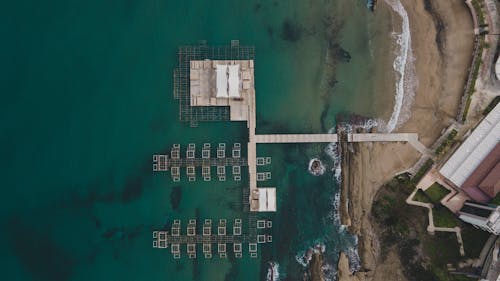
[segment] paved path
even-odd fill
[[[418,151],[423,154],[429,153],[429,151],[418,139],[418,134],[414,133],[361,133],[355,134],[348,134],[348,142],[408,142]],[[268,134],[266,135],[254,135],[254,139],[256,143],[323,143],[338,142],[338,134]]]
[[[473,5],[472,4],[472,0],[466,0],[465,2],[472,16],[474,28],[474,34],[477,35],[479,34],[479,24],[478,17],[475,10]]]
[[[329,143],[338,141],[338,134],[270,134],[268,135],[255,135],[255,139],[257,143]]]
[[[249,190],[250,188],[249,197],[250,211],[257,211],[259,207],[258,205],[258,201],[252,199],[255,195],[257,191],[257,176],[256,159],[257,155],[256,144],[256,137],[255,133],[256,125],[256,118],[255,91],[248,97],[249,105],[249,109],[248,116],[247,125],[249,132],[249,139],[247,153],[248,151],[248,156],[249,182]]]
[[[418,139],[418,134],[414,133],[392,133],[388,134],[374,133],[361,133],[357,134],[348,134],[348,142],[407,142],[411,144],[416,150],[423,154],[429,153],[428,149]]]
[[[429,203],[425,203],[413,200],[413,198],[420,188],[416,188],[410,195],[406,200],[406,204],[427,208],[428,210],[428,216],[429,222],[427,230],[430,234],[434,234],[436,231],[447,232],[455,232],[459,246],[459,251],[461,256],[465,256],[465,252],[463,244],[460,227],[449,228],[445,227],[437,227],[434,225],[433,214],[433,204]]]

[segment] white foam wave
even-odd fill
[[[276,262],[269,262],[269,264],[268,271],[266,277],[266,281],[279,281],[279,264]]]
[[[340,191],[336,193],[335,194],[331,199],[331,202],[332,208],[328,216],[333,222],[336,225],[341,225],[339,212],[340,198]]]
[[[341,157],[338,150],[338,146],[337,143],[329,143],[326,147],[324,151],[331,159],[333,163],[331,171],[334,172],[334,176],[338,184],[339,183],[341,182]]]
[[[297,262],[298,263],[304,267],[307,267],[309,263],[312,258],[313,257],[308,256],[306,251],[301,251],[295,255],[295,258]]]
[[[295,257],[296,261],[304,267],[307,267],[312,259],[313,253],[325,253],[326,249],[326,245],[322,243],[317,243],[312,247],[310,247],[303,251],[298,252]]]
[[[333,281],[337,280],[337,271],[333,265],[329,263],[325,263],[324,265],[323,263],[322,269],[324,276],[324,280],[327,281]]]
[[[400,0],[385,0],[389,5],[402,19],[402,30],[400,34],[394,33],[393,35],[399,48],[398,52],[393,64],[393,67],[397,74],[396,83],[396,90],[395,101],[392,114],[386,125],[386,131],[391,132],[399,125],[405,122],[410,116],[410,108],[414,95],[417,83],[414,66],[414,60],[411,45],[411,38],[409,21],[409,17]]]
[[[356,247],[351,247],[347,249],[346,253],[345,253],[349,261],[349,265],[351,273],[358,271],[361,267],[361,263],[357,248],[357,244],[356,242]]]
[[[383,127],[384,124],[385,126],[385,122],[383,120],[373,119],[367,119],[360,123],[341,123],[340,126],[341,126],[343,131],[347,133],[355,133],[356,130],[360,129],[364,131],[368,131],[374,128],[378,128]],[[331,128],[329,132],[334,132]]]

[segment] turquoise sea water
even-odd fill
[[[278,187],[278,213],[265,216],[274,220],[272,245],[262,246],[259,259],[225,260],[173,260],[168,250],[151,249],[151,232],[173,218],[187,219],[198,215],[203,218],[233,218],[245,216],[241,210],[241,189],[246,187],[245,179],[241,182],[173,183],[168,175],[154,174],[151,169],[151,154],[167,151],[173,143],[189,143],[246,142],[246,129],[243,123],[201,123],[197,129],[178,122],[178,107],[172,96],[173,70],[177,63],[176,51],[179,45],[195,44],[202,38],[215,45],[228,44],[232,38],[256,47],[257,132],[325,132],[335,125],[335,115],[341,112],[355,112],[370,116],[384,115],[384,107],[377,104],[372,87],[377,81],[369,74],[377,68],[378,57],[370,55],[370,51],[379,52],[377,40],[385,40],[384,26],[366,9],[364,1],[331,0],[295,1],[160,1],[10,1],[0,11],[0,33],[3,39],[0,47],[1,69],[0,151],[2,177],[0,253],[3,280],[264,280],[269,260],[279,262],[281,279],[299,280],[305,270],[294,258],[317,243],[326,244],[327,262],[335,264],[339,249],[352,249],[355,239],[344,233],[336,220],[333,199],[339,188],[332,173],[333,161],[324,152],[326,145],[258,145],[259,155],[273,156],[272,179],[266,185]],[[322,177],[313,177],[307,171],[307,164],[312,157],[321,157],[329,169]],[[181,190],[183,197],[175,210],[169,201],[173,189]],[[335,44],[350,53],[350,63],[341,59]]]

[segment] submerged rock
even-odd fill
[[[293,42],[295,42],[302,38],[302,30],[301,26],[297,23],[290,20],[291,19],[286,19],[282,24],[282,29],[281,38],[286,41]]]
[[[336,44],[333,47],[335,58],[339,61],[343,63],[347,63],[350,62],[351,58],[352,58],[349,52],[342,48],[340,45]]]
[[[170,194],[170,202],[173,210],[176,210],[178,207],[182,198],[182,190],[180,186],[174,186]]]

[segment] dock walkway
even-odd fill
[[[177,159],[167,158],[165,164],[166,162],[166,171],[171,167],[184,167],[191,166],[195,167],[210,166],[248,166],[247,158],[237,158],[229,157],[227,158],[217,158],[203,159],[199,158],[189,159],[183,158]]]
[[[252,237],[248,235],[223,235],[225,236],[217,235],[209,235],[211,236],[199,235],[190,236],[184,235],[174,236],[167,234],[166,239],[167,244],[184,244],[191,243],[195,244],[208,243],[212,244],[219,243],[257,243],[257,237]]]
[[[348,134],[347,142],[408,142],[418,151],[424,155],[428,152],[427,148],[418,140],[418,134],[414,133],[357,133],[355,134]],[[325,143],[338,142],[338,134],[265,134],[263,135],[254,135],[255,143]]]
[[[423,154],[427,154],[428,150],[425,145],[422,144],[418,139],[418,134],[414,133],[361,133],[357,134],[348,134],[348,142],[407,142],[413,146],[416,150]]]
[[[256,143],[324,143],[337,142],[338,138],[337,134],[270,134],[266,135],[255,135],[255,139]]]

